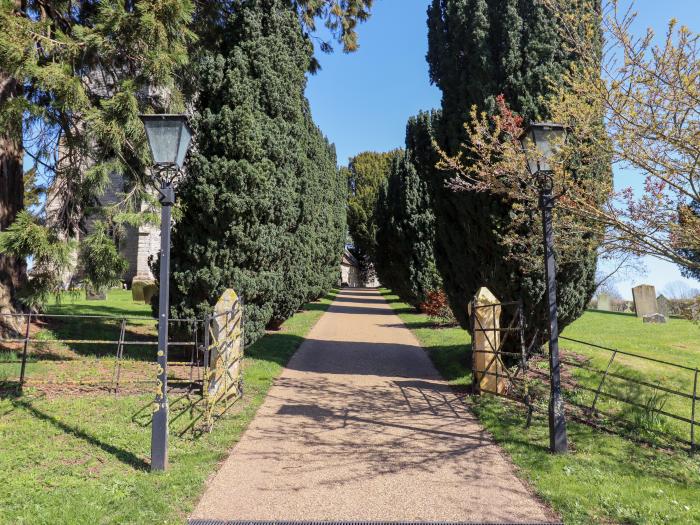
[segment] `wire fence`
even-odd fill
[[[561,380],[569,415],[582,422],[656,444],[687,447],[694,453],[698,447],[698,368],[667,360],[612,348],[560,335],[561,355]],[[472,330],[472,366],[475,391],[513,399],[526,405],[528,426],[534,412],[546,413],[550,390],[548,358],[537,332],[526,342],[522,306],[516,302],[471,306]],[[501,316],[508,321],[507,325],[500,325]],[[489,314],[475,315],[480,310]]]
[[[567,402],[593,418],[607,418],[623,425],[628,430],[636,432],[638,437],[658,436],[688,446],[694,452],[697,448],[697,426],[698,368],[567,337],[560,336],[567,350],[563,356],[562,362],[566,375],[564,382]]]
[[[118,392],[120,387],[151,384],[154,378],[151,368],[155,363],[157,348],[157,320],[149,317],[126,316],[47,314],[33,313],[0,314],[0,319],[6,328],[0,339],[0,386],[21,390],[27,385],[38,387],[80,386],[84,388],[93,387]],[[202,354],[199,343],[202,339],[203,321],[195,319],[169,319],[169,329],[171,336],[169,341],[176,380],[195,379],[195,369],[203,365]]]
[[[32,313],[0,313],[0,395],[20,396],[27,387],[43,393],[67,394],[99,392],[118,394],[150,394],[156,384],[158,340],[158,320],[150,317],[131,316],[46,314]],[[210,431],[215,420],[222,416],[243,393],[242,377],[244,308],[242,299],[237,297],[229,308],[207,315],[202,319],[169,319],[168,364],[168,395],[173,398],[170,405],[173,416],[171,423],[184,422],[182,433],[199,428]],[[150,404],[135,416],[135,421],[143,425],[150,424]]]

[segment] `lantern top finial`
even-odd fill
[[[178,170],[182,169],[192,136],[192,131],[188,123],[187,115],[182,114],[149,114],[140,116],[145,128],[155,167],[163,168],[172,167]]]
[[[523,135],[522,142],[523,148],[527,157],[528,169],[533,176],[537,175],[541,172],[551,172],[554,159],[558,148],[565,137],[566,133],[566,128],[563,124],[551,122],[531,122]]]

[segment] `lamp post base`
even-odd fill
[[[568,452],[568,444],[564,404],[561,394],[557,395],[553,394],[550,397],[548,414],[549,416],[550,451],[554,453],[564,453]]]
[[[153,413],[152,429],[151,460],[151,471],[163,471],[167,469],[168,465],[168,405],[166,401],[153,409],[157,410]]]

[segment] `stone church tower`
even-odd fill
[[[128,268],[122,279],[130,286],[132,280],[136,277],[152,280],[153,276],[149,264],[149,258],[157,256],[160,248],[160,230],[158,225],[144,224],[137,227],[126,225],[124,234],[118,244],[119,253],[128,261]],[[119,201],[124,190],[124,180],[120,175],[112,174],[104,193],[99,199],[100,204],[107,206]],[[60,191],[50,189],[47,194],[46,211],[49,221],[52,213],[60,209],[61,205],[61,196]],[[79,280],[77,264],[77,253],[73,269],[64,276],[64,287],[69,288],[71,283]],[[93,220],[88,217],[86,221],[86,231],[90,233]],[[147,208],[145,203],[141,203],[141,210],[145,212]]]

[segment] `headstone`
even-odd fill
[[[144,289],[147,285],[156,284],[152,278],[147,277],[143,277],[135,276],[132,281],[132,300],[136,302],[144,302]]]
[[[646,315],[658,313],[658,307],[656,301],[656,294],[654,286],[650,285],[640,285],[633,288],[632,291],[636,316],[642,318]]]
[[[602,293],[598,295],[597,304],[597,310],[606,311],[611,311],[611,298],[608,294]]]
[[[658,312],[667,318],[669,317],[671,310],[671,304],[669,300],[662,294],[657,297]]]
[[[158,293],[159,289],[157,284],[151,283],[144,286],[143,290],[144,304],[151,304],[152,297]]]
[[[487,287],[482,287],[477,291],[473,303],[469,306],[475,310],[470,313],[474,318],[473,337],[473,373],[480,392],[504,393],[506,386],[502,363],[496,353],[499,348],[501,335],[500,330],[500,321],[501,309],[500,302]]]
[[[644,315],[643,320],[644,323],[657,324],[661,324],[666,323],[666,317],[663,315],[659,313],[656,313],[652,314]]]

